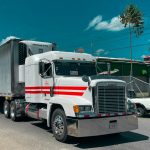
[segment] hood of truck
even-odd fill
[[[57,84],[63,86],[63,85],[66,86],[82,86],[80,87],[84,86],[89,87],[87,86],[93,87],[97,85],[97,83],[101,82],[105,82],[106,84],[110,82],[119,83],[125,84],[125,81],[118,79],[115,78],[117,77],[104,76],[100,77],[102,76],[93,76],[89,77],[89,82],[87,82],[83,81],[82,77],[65,77],[61,76],[63,77],[58,77],[57,80]]]
[[[107,84],[112,83],[121,84],[125,84],[126,82],[122,80],[118,79],[118,77],[112,76],[108,76],[96,75],[94,76],[90,76],[89,78],[90,82],[90,86],[93,87],[97,85],[97,83],[102,82]]]
[[[57,97],[58,96],[62,98],[63,98],[67,99],[65,101],[73,103],[75,105],[92,105],[91,100],[91,94],[88,89],[88,83],[83,81],[82,78],[83,77],[65,77],[61,76],[63,77],[57,77],[55,81],[55,88],[54,93],[57,93]],[[89,95],[87,99],[85,96],[85,92],[86,93]]]
[[[118,84],[116,83],[121,84],[119,83],[124,84],[125,82],[120,80],[114,79],[94,79],[96,80],[91,80],[90,85],[92,87],[94,87],[98,84],[96,83],[102,82],[106,84],[104,85],[109,85],[107,84],[113,83]]]
[[[110,84],[117,85],[121,84],[122,85],[126,83],[124,81],[110,78],[104,79],[105,78],[100,78],[95,76],[94,78],[90,78],[89,82],[86,82],[82,80],[82,77],[58,77],[56,80],[55,86],[58,86],[58,89],[61,94],[62,92],[62,96],[71,96],[74,100],[74,98],[78,101],[80,101],[83,105],[83,103],[87,103],[87,102],[92,105],[92,87],[94,87],[98,85],[96,84],[101,84],[105,86],[109,85]]]

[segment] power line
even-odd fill
[[[100,38],[90,40],[88,41],[77,44],[71,46],[71,48],[80,47],[81,45],[81,47],[89,45],[90,48],[92,44],[92,49],[94,47],[94,43],[100,42],[98,43],[112,42],[116,40],[118,41],[116,42],[123,40],[128,39],[128,36],[130,35],[124,35],[124,37],[123,35],[121,39],[121,36],[119,36],[115,38],[112,37],[110,38],[111,37],[107,38],[98,39]],[[142,36],[150,35],[150,32],[146,33],[145,32]],[[137,36],[135,35],[132,37],[134,38]],[[101,41],[104,40],[106,41]]]
[[[126,34],[124,35],[119,36],[111,37],[103,38],[103,34],[101,37],[99,36],[95,38],[92,37],[92,39],[89,39],[89,40],[85,42],[81,42],[77,44],[75,44],[69,47],[70,49],[74,48],[73,49],[77,47],[83,47],[88,45],[91,49],[91,44],[92,46],[92,52],[93,50],[94,44],[98,42],[100,43],[104,43],[110,41],[108,42],[118,41],[116,42],[123,40],[128,39],[128,36],[130,35]],[[150,34],[150,32],[146,33],[144,33],[143,32],[142,37]],[[147,27],[143,29],[145,30],[144,31],[150,30],[150,27]],[[133,38],[137,37],[135,36],[137,35],[133,35]],[[148,26],[150,24],[146,25]]]
[[[106,51],[111,51],[124,49],[130,48],[130,46],[124,46],[126,47],[114,48]],[[131,47],[140,47],[145,46],[150,44],[148,43],[145,43],[141,44],[134,45]]]

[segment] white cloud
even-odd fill
[[[105,51],[104,54],[105,55],[109,54],[109,51]]]
[[[95,55],[97,56],[101,55],[105,55],[109,54],[109,52],[103,49],[98,49],[97,51],[96,49]]]
[[[142,55],[141,58],[143,58],[147,55]]]
[[[125,29],[124,25],[120,22],[119,16],[114,17],[110,20],[104,21],[102,20],[102,16],[98,15],[100,16],[95,17],[89,24],[87,28],[87,29],[94,28],[96,30],[101,30],[116,31],[120,31]]]
[[[100,55],[107,55],[109,52],[103,49],[98,49],[97,51],[96,49],[95,55],[99,56]]]
[[[1,45],[12,39],[20,39],[18,37],[12,36],[8,36],[10,37],[6,37],[6,38],[1,40],[0,45]]]
[[[115,31],[119,31],[125,29],[124,26],[120,21],[119,17],[114,17],[110,20],[112,21],[102,21],[95,26],[95,29],[98,30],[104,30]]]
[[[85,29],[87,30],[95,26],[102,21],[102,17],[103,16],[99,15],[97,16],[91,21],[90,22],[87,28]]]
[[[100,49],[96,50],[95,54],[98,55],[99,55],[105,52],[105,50],[103,49]]]

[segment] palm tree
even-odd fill
[[[132,56],[133,58],[132,53],[133,53],[132,50],[132,33],[135,33],[138,38],[143,32],[144,30],[144,22],[142,16],[143,16],[141,12],[134,4],[130,4],[130,6],[129,4],[120,16],[120,20],[123,25],[124,23],[124,27],[128,27],[129,28],[130,42],[130,57],[131,61],[130,74],[130,82],[132,82],[133,69],[132,60],[133,59]]]

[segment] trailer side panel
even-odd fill
[[[11,89],[11,44],[12,43],[8,42],[7,43],[1,46],[0,49],[0,95],[3,96],[10,95],[12,94]]]

